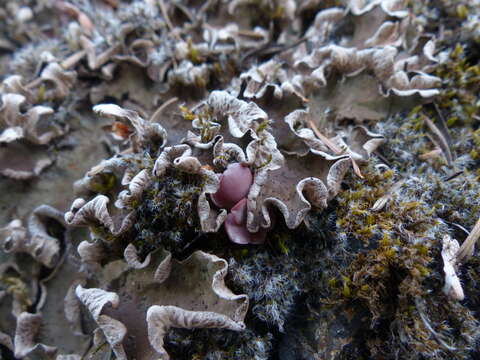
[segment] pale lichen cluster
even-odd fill
[[[478,2],[453,4],[448,1],[414,3],[400,0],[342,1],[289,0],[261,1],[71,0],[21,0],[0,5],[0,181],[21,183],[25,192],[59,208],[18,200],[18,204],[2,204],[9,223],[1,229],[0,277],[0,350],[5,358],[102,359],[301,359],[425,359],[476,358],[480,339],[477,297],[480,266],[474,255],[479,223],[479,89]],[[71,178],[65,174],[77,174],[70,191],[58,191],[58,184]],[[66,166],[66,154],[72,151],[81,159]]]

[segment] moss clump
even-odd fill
[[[95,193],[102,194],[107,194],[119,184],[119,182],[115,175],[112,173],[101,173],[93,179],[96,181],[93,181],[90,185],[90,190]]]
[[[201,55],[197,48],[196,49],[190,37],[187,42],[187,47],[188,51],[187,58],[194,64],[200,64],[202,63],[204,59],[201,58]]]
[[[192,331],[181,329],[174,329],[170,330],[165,339],[165,347],[171,358],[181,360],[198,360],[202,359],[213,360],[227,359],[240,360],[266,360],[270,359],[269,354],[272,347],[272,335],[268,332],[264,335],[258,334],[248,328],[245,331],[237,332],[219,329],[197,329]]]
[[[457,223],[467,228],[473,226],[480,212],[480,195],[478,191],[478,169],[480,165],[480,159],[474,157],[477,147],[477,136],[479,132],[467,126],[463,127],[455,127],[448,130],[450,141],[449,147],[453,158],[452,165],[448,166],[443,154],[438,154],[439,158],[433,159],[422,159],[420,155],[434,148],[425,131],[418,131],[416,127],[419,109],[404,117],[398,116],[376,125],[389,140],[388,144],[382,148],[383,155],[396,174],[402,174],[402,178],[405,182],[400,191],[404,203],[411,203],[420,202],[426,209],[426,215],[430,211],[438,221],[446,221],[450,223]],[[353,188],[357,187],[362,191],[371,192],[369,202],[373,201],[374,195],[379,196],[391,186],[391,182],[385,181],[384,186],[376,190],[356,184]],[[346,197],[356,196],[347,192]],[[382,216],[389,215],[383,212]]]
[[[475,115],[479,113],[480,105],[477,101],[478,92],[480,89],[480,65],[473,63],[469,58],[464,46],[458,43],[449,51],[449,60],[444,62],[436,67],[434,74],[442,79],[442,86],[440,94],[436,101],[444,116],[449,127],[469,125],[475,123]],[[433,116],[433,110],[430,111]]]
[[[18,303],[23,310],[27,312],[32,303],[30,297],[29,290],[26,283],[18,276],[11,274],[3,274],[0,278],[0,288],[6,292],[4,293],[11,295]]]
[[[339,240],[347,238],[344,250],[350,252],[324,268],[323,288],[319,300],[320,318],[328,323],[316,331],[326,333],[336,326],[343,326],[350,335],[346,348],[338,348],[340,358],[351,359],[352,354],[373,359],[395,358],[410,359],[435,359],[466,358],[474,348],[480,336],[479,323],[468,307],[447,298],[442,291],[443,279],[441,256],[441,235],[448,232],[447,226],[437,216],[441,209],[437,208],[435,198],[430,194],[423,196],[424,189],[414,188],[418,181],[406,180],[404,187],[400,188],[383,210],[371,211],[374,202],[391,188],[393,181],[390,173],[381,173],[369,166],[364,172],[365,180],[359,180],[351,177],[346,180],[348,188],[338,196],[339,205],[336,209]],[[335,252],[341,251],[342,247],[337,245]]]
[[[137,208],[138,214],[137,221],[134,227],[135,237],[133,243],[141,253],[145,255],[149,252],[160,246],[176,254],[180,252],[187,246],[201,235],[201,228],[197,213],[197,206],[198,198],[202,191],[204,179],[198,175],[191,175],[170,167],[162,178],[154,182],[145,192],[144,197]]]
[[[391,238],[397,232],[400,225],[407,231],[414,231],[416,236],[422,237],[427,230],[439,222],[432,217],[432,209],[424,202],[411,197],[404,197],[405,201],[396,200],[393,193],[392,200],[380,212],[371,210],[377,200],[384,196],[388,196],[388,192],[395,188],[391,170],[383,173],[375,172],[370,169],[364,173],[365,180],[353,182],[350,189],[341,193],[338,197],[337,218],[338,229],[347,236],[353,236],[363,242],[364,246],[370,246],[372,240],[377,241],[381,238]],[[400,223],[400,219],[405,221]]]
[[[280,332],[285,331],[289,321],[304,297],[318,287],[322,274],[324,260],[326,255],[324,251],[326,247],[328,229],[334,226],[335,220],[329,215],[335,215],[329,208],[320,219],[313,222],[310,229],[304,225],[292,231],[279,222],[276,226],[267,236],[266,245],[245,247],[243,251],[231,252],[229,272],[229,287],[238,292],[246,293],[250,300],[251,311],[255,319]],[[221,256],[227,257],[228,253]]]

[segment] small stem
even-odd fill
[[[424,121],[428,127],[432,132],[438,139],[440,143],[439,142],[439,146],[441,149],[449,166],[451,166],[453,160],[450,148],[447,140],[444,135],[440,130],[428,117],[424,115],[423,118]]]
[[[259,39],[263,39],[264,37],[264,35],[254,31],[248,30],[238,30],[237,33],[238,35],[247,37]]]
[[[480,237],[480,217],[476,223],[474,227],[465,241],[464,241],[456,255],[456,263],[458,264],[469,258],[473,255],[474,251],[475,244]]]
[[[322,134],[316,126],[311,119],[308,119],[308,124],[318,138],[331,150],[337,155],[339,155],[343,153],[342,149],[341,149],[329,139],[329,138]]]
[[[157,119],[164,110],[170,105],[178,101],[179,100],[177,97],[173,97],[166,101],[161,105],[159,107],[152,115],[150,119],[150,122],[154,123],[158,122],[158,119]]]
[[[327,137],[321,133],[311,119],[310,120],[309,118],[308,123],[310,127],[314,132],[319,139],[331,150],[337,155],[341,155],[344,151],[335,144]],[[364,179],[364,177],[361,172],[360,168],[354,159],[350,156],[349,156],[352,163],[353,169],[356,175],[362,179]]]
[[[353,169],[356,175],[362,179],[364,179],[364,176],[362,174],[360,169],[358,165],[352,157],[350,157],[350,159],[352,163]]]
[[[167,9],[163,0],[159,0],[158,4],[159,4],[160,9],[165,21],[170,32],[177,40],[181,41],[181,39],[175,31],[175,28],[174,28],[170,19],[168,15],[168,13]]]
[[[74,66],[86,55],[86,51],[84,50],[80,51],[79,51],[73,54],[63,61],[61,63],[62,68],[66,70],[73,67]]]

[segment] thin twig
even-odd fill
[[[150,118],[150,122],[154,123],[158,122],[158,119],[157,119],[166,108],[170,105],[178,101],[179,100],[177,97],[173,97],[166,101],[161,105],[158,108],[152,115]]]
[[[436,125],[425,115],[424,114],[423,119],[424,121],[435,136],[438,138],[439,142],[439,146],[442,150],[449,166],[451,166],[452,162],[452,156],[448,142],[444,135]]]
[[[392,165],[386,158],[385,156],[380,153],[378,149],[376,150],[372,153],[376,156],[384,163],[389,167],[393,166]]]
[[[463,174],[464,171],[462,170],[455,172],[451,175],[446,178],[445,179],[444,181],[446,182],[451,180],[457,177],[462,174]]]
[[[355,160],[350,156],[350,159],[352,163],[353,169],[356,175],[362,179],[364,179],[364,176],[363,176],[359,167]]]
[[[177,38],[177,40],[181,41],[181,39],[177,33],[176,33],[172,23],[168,15],[168,13],[165,4],[163,0],[159,0],[158,3],[159,4],[162,15],[163,16],[168,28],[170,33],[174,35],[173,36]]]
[[[292,89],[293,94],[294,94],[300,98],[304,103],[308,103],[309,101],[309,99],[305,97],[305,96],[295,89]]]
[[[331,150],[337,155],[343,154],[343,150],[340,148],[327,137],[321,133],[312,120],[313,119],[309,119],[308,122],[309,127],[310,127],[318,138]]]
[[[30,89],[34,88],[38,86],[42,83],[43,80],[39,77],[33,80],[25,86],[25,88]]]
[[[440,126],[439,127],[443,134],[446,139],[447,142],[450,146],[451,142],[451,138],[450,135],[448,131],[447,123],[436,102],[434,102],[433,105],[440,121]]]
[[[273,53],[270,55],[277,55],[277,54],[291,49],[295,47],[308,40],[308,37],[304,37],[296,41],[291,44],[283,46],[277,50]]]
[[[464,233],[468,236],[470,232],[461,225],[453,222],[450,222],[444,219],[442,219],[443,221],[449,225],[454,227],[458,229]]]
[[[395,193],[396,192],[398,191],[405,182],[405,181],[406,180],[402,179],[392,185],[390,189],[388,189],[384,195],[378,199],[370,209],[370,210],[375,211],[379,211],[383,209],[387,204]]]
[[[439,155],[443,154],[443,151],[438,147],[435,148],[435,149],[422,154],[417,157],[422,160],[426,160],[438,157],[442,157]]]
[[[469,258],[473,255],[476,242],[477,242],[480,237],[480,217],[476,223],[474,227],[467,238],[462,244],[456,256],[455,262],[458,264]]]
[[[272,56],[290,49],[295,47],[308,40],[308,37],[304,37],[288,45],[282,46],[276,49],[274,49],[275,45],[270,42],[263,46],[259,48],[246,53],[244,57],[241,58],[240,62],[242,63],[248,58],[257,54],[260,54],[265,55],[267,50],[271,51],[270,55],[272,55]]]
[[[59,64],[63,67],[61,68],[65,69],[65,70],[73,67],[86,55],[86,51],[84,49],[73,54]]]
[[[264,35],[254,31],[248,30],[241,30],[241,29],[236,32],[238,35],[247,37],[259,39],[263,39],[264,37]]]
[[[424,313],[424,307],[417,298],[415,301],[420,318],[422,319],[423,323],[427,329],[444,348],[450,351],[454,351],[458,350],[456,348],[451,346],[444,341],[441,334],[437,333],[433,328]]]
[[[186,16],[189,19],[190,23],[194,24],[198,21],[197,20],[192,14],[189,10],[188,8],[181,4],[177,3],[173,3],[173,5],[182,11]]]
[[[158,3],[163,16],[168,28],[169,28],[170,32],[173,32],[174,28],[168,15],[167,10],[165,6],[165,4],[163,0],[159,0]]]
[[[321,133],[311,119],[310,120],[309,118],[308,123],[310,127],[314,132],[317,137],[331,150],[337,155],[341,155],[344,151],[340,148],[327,137]],[[349,157],[352,163],[353,169],[356,175],[360,177],[362,179],[364,179],[364,176],[363,176],[359,167],[355,160],[350,156]]]

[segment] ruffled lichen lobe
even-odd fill
[[[476,247],[480,217],[479,43],[480,35],[478,1],[348,0],[344,1],[288,0],[181,1],[121,0],[83,1],[20,1],[8,1],[0,7],[0,174],[4,187],[0,258],[0,358],[183,359],[292,360],[303,359],[475,359],[478,355],[480,270]]]

